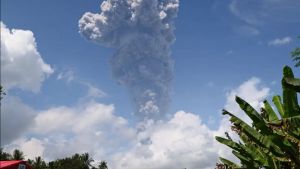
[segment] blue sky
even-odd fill
[[[211,130],[219,130],[222,118],[219,111],[229,103],[228,98],[231,93],[239,93],[243,88],[243,84],[247,85],[247,81],[260,91],[268,87],[269,91],[263,94],[264,98],[280,93],[281,70],[284,65],[294,66],[288,53],[300,44],[298,40],[300,21],[296,16],[300,16],[300,3],[296,0],[270,0],[254,1],[246,0],[242,1],[232,0],[206,0],[202,1],[194,0],[184,1],[180,1],[178,16],[175,20],[175,29],[176,41],[171,46],[171,56],[175,63],[171,93],[171,103],[169,109],[169,119],[175,118],[174,114],[180,110],[201,118],[201,124],[206,126]],[[41,82],[41,88],[37,93],[17,87],[11,87],[7,92],[9,97],[18,97],[24,104],[32,109],[34,117],[58,107],[67,107],[74,110],[80,105],[87,105],[92,102],[107,105],[114,104],[114,116],[124,118],[128,123],[129,130],[134,130],[138,121],[132,114],[134,110],[132,102],[126,88],[118,84],[112,76],[109,60],[114,53],[115,49],[105,47],[86,40],[79,34],[78,21],[85,12],[99,13],[101,1],[97,0],[85,1],[81,0],[68,1],[64,0],[41,1],[37,0],[1,0],[1,20],[8,29],[19,29],[32,31],[37,46],[37,50],[45,63],[51,66],[53,72],[48,74]],[[15,140],[29,140],[33,138],[43,140],[48,137],[34,131],[23,131]],[[89,95],[88,89],[94,89],[94,96]],[[104,150],[111,154],[118,150]],[[20,141],[9,146],[19,146]],[[104,155],[95,153],[98,158]],[[23,73],[29,77],[32,75]],[[69,135],[61,133],[57,135]],[[299,76],[296,68],[295,73]]]

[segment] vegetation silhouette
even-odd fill
[[[283,77],[281,81],[282,89],[282,96],[275,95],[272,100],[274,105],[271,105],[266,99],[259,113],[248,103],[240,97],[236,96],[236,101],[242,109],[252,121],[252,127],[239,118],[226,110],[223,110],[223,115],[228,115],[232,124],[232,131],[238,134],[240,141],[235,141],[225,132],[226,138],[216,136],[217,141],[231,148],[234,155],[239,159],[241,164],[237,164],[227,159],[220,157],[221,164],[217,164],[217,168],[228,169],[250,168],[257,169],[261,168],[268,169],[300,169],[300,107],[298,103],[297,93],[300,93],[300,78],[295,78],[291,68],[286,65],[283,69]],[[293,60],[297,62],[295,66],[300,66],[300,48],[296,48],[292,53]]]
[[[47,162],[39,156],[34,159],[29,159],[27,160],[30,165],[35,169],[86,169],[108,169],[106,161],[101,161],[98,165],[97,167],[92,165],[93,160],[88,153],[80,154],[76,153],[70,157],[63,158],[61,159],[57,159],[53,161]],[[14,151],[12,155],[6,152],[5,153],[1,147],[0,152],[0,160],[24,160],[25,156],[23,152],[17,149],[15,150]]]

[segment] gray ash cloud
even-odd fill
[[[111,60],[111,66],[113,75],[119,84],[123,85],[128,88],[130,94],[135,105],[136,114],[143,119],[160,119],[167,113],[170,102],[170,90],[173,73],[173,61],[171,58],[170,45],[175,41],[174,31],[175,27],[173,22],[177,15],[179,4],[179,0],[104,0],[101,5],[101,13],[94,13],[86,12],[79,21],[79,31],[83,37],[98,44],[117,49]]]

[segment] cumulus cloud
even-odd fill
[[[235,101],[235,96],[239,96],[245,100],[250,104],[257,110],[263,105],[263,100],[269,95],[270,91],[270,89],[261,85],[261,80],[258,78],[254,77],[250,79],[241,84],[237,89],[232,90],[226,94],[227,98],[226,99],[226,103],[224,107],[227,110],[233,113],[241,118],[247,122],[250,122],[250,120],[246,114],[242,112],[239,106]]]
[[[173,117],[166,121],[156,121],[150,120],[142,124],[145,128],[141,130],[139,125],[133,128],[128,126],[127,121],[123,118],[113,114],[113,106],[96,103],[89,103],[81,108],[61,107],[52,108],[42,112],[35,118],[36,123],[35,127],[31,131],[35,137],[22,138],[15,141],[5,147],[5,150],[11,151],[15,148],[21,149],[30,158],[40,155],[49,160],[64,157],[76,153],[80,153],[89,152],[95,159],[102,160],[107,160],[110,168],[121,169],[138,169],[142,166],[146,169],[152,169],[187,168],[194,169],[199,168],[208,169],[214,166],[218,156],[218,149],[219,145],[214,141],[214,132],[202,123],[201,119],[198,115],[181,111],[175,113]]]
[[[28,30],[14,29],[9,29],[5,24],[1,22],[1,82],[4,87],[8,90],[12,88],[18,88],[35,92],[38,92],[40,88],[42,83],[48,75],[52,74],[54,70],[52,69],[50,65],[45,63],[38,51],[34,36],[32,32]]]
[[[164,117],[167,112],[170,99],[170,90],[173,68],[173,61],[170,56],[170,45],[175,41],[174,30],[174,26],[173,21],[177,14],[179,6],[179,0],[104,0],[101,5],[101,13],[96,13],[86,12],[79,21],[79,31],[83,37],[98,44],[115,48],[117,51],[111,59],[111,64],[113,75],[116,79],[118,83],[127,87],[130,94],[135,105],[135,113],[142,119],[160,119]]]
[[[230,124],[227,117],[223,117],[220,122],[218,129],[212,130],[204,123],[199,115],[183,111],[179,111],[174,114],[168,120],[147,120],[140,122],[134,126],[130,126],[127,120],[115,114],[113,105],[107,105],[92,101],[83,104],[71,107],[61,106],[51,108],[47,110],[41,111],[35,116],[33,124],[29,131],[30,135],[16,141],[6,146],[6,150],[11,150],[16,147],[22,150],[31,157],[35,155],[41,155],[48,160],[64,157],[76,153],[80,153],[89,152],[95,159],[108,161],[109,168],[120,169],[140,169],[142,165],[144,169],[159,169],[182,168],[195,169],[199,168],[204,169],[209,169],[214,168],[219,156],[221,156],[239,162],[232,154],[230,149],[216,142],[214,136],[221,135],[230,130]],[[256,108],[260,106],[262,101],[269,95],[269,88],[263,86],[260,79],[253,77],[235,88],[227,92],[225,108],[245,120],[250,122],[238,107],[234,100],[235,94],[246,100]]]
[[[292,42],[292,38],[287,36],[288,37],[284,37],[280,39],[281,38],[277,38],[273,40],[269,41],[268,45],[271,46],[280,46],[287,45]]]
[[[29,128],[34,125],[33,119],[35,114],[35,111],[30,107],[22,102],[19,98],[11,96],[6,96],[1,102],[1,146],[5,145],[18,138],[28,131]]]
[[[214,141],[213,132],[204,124],[202,122],[199,116],[194,114],[181,111],[179,111],[169,120],[165,122],[158,122],[150,123],[143,132],[142,132],[137,135],[145,135],[139,138],[147,137],[149,141],[145,144],[138,142],[128,151],[114,155],[114,163],[111,163],[113,169],[139,169],[142,165],[144,169],[159,169],[182,168],[196,169],[197,168],[208,169],[214,167],[216,161],[218,156],[216,152],[218,148]]]
[[[15,149],[18,149],[23,151],[25,156],[25,159],[34,159],[39,156],[43,157],[44,148],[43,143],[43,142],[39,140],[34,138],[28,139],[22,138],[18,138],[20,139],[15,140],[10,144],[5,146],[6,152],[10,152],[12,154]]]
[[[90,152],[93,155],[100,159],[104,158],[105,153],[108,153],[117,147],[121,148],[123,143],[125,143],[132,139],[134,132],[128,125],[127,120],[119,116],[114,115],[114,105],[106,105],[94,102],[91,101],[82,106],[68,107],[63,107],[65,106],[51,108],[45,111],[39,112],[37,116],[34,119],[36,126],[31,130],[46,140],[40,140],[43,144],[45,154],[44,155],[46,158],[51,159],[62,157],[76,153]]]
[[[129,168],[134,169],[138,169],[142,166],[145,166],[144,169],[159,169],[182,168],[195,169],[199,168],[204,169],[209,169],[214,168],[219,156],[221,156],[236,162],[239,163],[239,160],[232,154],[232,150],[221,144],[216,142],[214,138],[216,135],[220,136],[224,136],[224,132],[228,131],[234,139],[238,139],[234,132],[230,132],[230,123],[228,117],[223,117],[220,122],[218,130],[212,130],[205,125],[201,120],[200,116],[195,114],[182,111],[178,111],[172,118],[167,121],[155,122],[149,122],[144,125],[145,129],[137,135],[138,140],[135,145],[129,150],[115,155],[111,164],[113,168],[120,169],[125,169]],[[224,107],[226,109],[249,123],[252,122],[247,117],[240,109],[234,98],[237,95],[249,102],[252,106],[258,110],[264,100],[269,94],[269,88],[263,86],[261,81],[259,78],[253,77],[243,83],[237,87],[229,91],[226,95],[226,103]],[[147,139],[146,143],[140,141]]]
[[[268,87],[264,87],[261,83],[260,79],[256,77],[253,77],[248,80],[244,82],[239,86],[237,88],[233,89],[226,93],[226,102],[223,108],[240,118],[244,121],[249,124],[251,124],[251,119],[240,109],[239,105],[235,102],[235,97],[238,96],[247,101],[252,107],[258,111],[259,111],[260,107],[263,106],[263,101],[268,97],[270,93],[270,89]],[[228,131],[231,133],[229,134],[234,134],[234,133],[229,131],[230,127],[231,125],[227,116],[224,116],[221,121],[220,125],[219,130],[218,129],[219,134],[224,134],[224,132]]]
[[[39,91],[42,83],[46,77],[53,73],[53,69],[47,64],[43,60],[37,49],[37,47],[33,33],[29,30],[13,29],[9,29],[5,24],[1,22],[1,83],[7,91],[13,88],[18,88],[35,92]],[[8,94],[1,102],[1,146],[6,145],[24,136],[34,124],[33,119],[36,113],[34,109],[27,105],[18,97],[12,96]],[[24,145],[24,149],[29,146],[36,142],[33,141]]]
[[[39,156],[43,156],[44,149],[43,142],[37,139],[33,138],[29,139],[31,140],[26,141],[21,144],[20,145],[20,149],[21,149],[26,153],[27,157],[27,158],[31,159],[35,159],[35,157]]]

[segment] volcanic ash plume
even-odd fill
[[[120,84],[127,87],[131,95],[136,107],[136,114],[145,119],[159,119],[166,113],[170,100],[170,85],[172,78],[173,66],[173,62],[170,56],[170,45],[175,41],[173,20],[177,15],[179,4],[179,0],[105,0],[101,5],[101,14],[86,12],[79,21],[80,33],[87,39],[104,46],[116,48],[116,52],[112,58],[111,63],[113,75]]]

